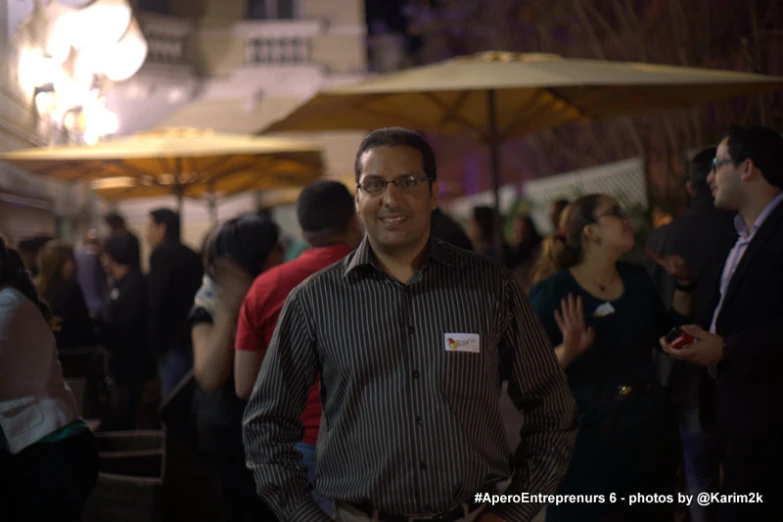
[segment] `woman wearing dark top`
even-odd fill
[[[39,272],[35,282],[39,293],[50,308],[58,351],[91,346],[95,343],[95,328],[87,307],[84,295],[78,283],[74,248],[55,239],[46,243],[39,252],[38,257]]]
[[[258,216],[248,215],[229,220],[213,233],[206,244],[205,261],[206,274],[203,285],[198,292],[189,318],[192,329],[194,360],[194,376],[199,386],[195,394],[194,405],[201,448],[214,457],[224,496],[228,522],[275,521],[276,517],[257,495],[252,474],[246,467],[242,437],[242,419],[246,403],[236,396],[233,375],[234,357],[233,340],[242,301],[254,278],[267,269],[282,262],[282,251],[278,245],[279,233],[277,225]]]
[[[652,356],[661,338],[677,321],[690,314],[689,270],[680,259],[671,259],[665,263],[682,290],[675,293],[672,313],[667,312],[644,268],[617,261],[635,245],[631,223],[620,205],[612,197],[593,195],[578,199],[566,208],[555,236],[544,241],[542,256],[537,266],[530,298],[552,342],[579,407],[580,429],[569,469],[557,493],[604,495],[605,503],[571,503],[547,507],[547,522],[657,522],[671,519],[673,505],[658,503],[629,506],[628,497],[634,493],[673,494],[675,458],[662,390],[656,384]]]

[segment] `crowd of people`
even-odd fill
[[[108,236],[89,233],[80,249],[50,238],[0,245],[0,514],[11,520],[78,520],[100,469],[95,443],[57,360],[74,350],[99,344],[109,353],[112,405],[105,429],[132,430],[141,427],[145,383],[156,381],[164,404],[192,381],[195,390],[189,403],[198,449],[220,480],[227,521],[430,521],[529,522],[546,506],[547,522],[670,522],[683,507],[692,522],[783,521],[783,505],[770,486],[783,461],[774,371],[782,353],[783,273],[775,269],[783,260],[783,137],[772,129],[735,127],[716,148],[706,149],[691,160],[687,185],[691,209],[650,236],[645,266],[622,261],[635,245],[634,229],[621,204],[609,195],[593,194],[552,204],[553,235],[543,238],[528,215],[517,218],[499,259],[492,259],[495,217],[489,207],[476,207],[466,230],[439,209],[435,153],[421,134],[396,127],[369,133],[356,154],[356,195],[336,181],[321,180],[304,188],[296,203],[297,218],[307,247],[292,255],[282,248],[282,231],[267,215],[249,214],[227,220],[208,234],[199,254],[182,243],[179,216],[169,208],[151,211],[145,237],[151,250],[148,272],[143,274],[139,241],[118,214],[107,215]],[[524,419],[519,447],[510,448],[499,404],[503,389]],[[760,497],[717,497],[711,502],[676,502],[683,491],[691,495],[722,492]],[[634,495],[659,495],[659,501],[629,502]],[[503,493],[506,502],[486,502]]]

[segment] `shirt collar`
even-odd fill
[[[346,277],[352,272],[360,267],[367,266],[377,269],[372,257],[372,249],[366,234],[360,244],[351,257],[347,258],[344,273]],[[430,237],[429,246],[425,261],[425,265],[431,260],[446,266],[453,266],[454,263],[451,254],[441,240]]]
[[[741,216],[737,214],[734,219],[734,226],[739,236],[744,239],[748,239],[753,237],[757,231],[763,224],[772,212],[780,205],[783,200],[783,192],[781,192],[773,199],[768,204],[757,218],[750,232],[748,232],[747,227]]]

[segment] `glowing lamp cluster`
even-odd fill
[[[27,51],[20,62],[20,80],[34,90],[35,104],[39,114],[46,115],[54,125],[80,136],[86,144],[95,144],[103,137],[117,132],[119,128],[118,116],[106,108],[102,88],[106,80],[121,82],[131,78],[142,66],[148,54],[148,44],[127,0],[53,0],[44,8],[45,28],[45,44],[42,52]]]
[[[104,76],[115,82],[120,82],[128,79],[136,73],[145,61],[148,50],[148,45],[133,14],[127,0],[60,0],[58,5],[51,7],[59,12],[50,25],[46,46],[47,54],[57,63],[61,65],[72,59],[75,76],[84,76],[87,71]]]

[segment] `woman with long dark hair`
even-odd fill
[[[52,240],[43,245],[38,254],[39,273],[34,280],[39,294],[49,307],[52,313],[58,351],[92,346],[96,340],[95,326],[89,312],[84,295],[78,281],[75,253],[72,246],[57,240]]]
[[[556,234],[545,240],[530,294],[530,299],[550,338],[579,408],[580,428],[569,469],[557,493],[604,495],[605,503],[572,503],[547,507],[547,522],[655,522],[672,519],[671,504],[658,503],[630,506],[628,500],[631,494],[674,494],[675,442],[676,436],[666,414],[664,395],[655,377],[653,351],[660,348],[659,341],[676,322],[683,322],[690,313],[690,269],[682,262],[667,263],[669,272],[679,283],[672,305],[674,315],[667,312],[644,268],[618,260],[633,248],[635,239],[630,219],[617,201],[605,195],[596,194],[579,198],[565,208]]]
[[[19,255],[0,238],[0,520],[21,521],[53,520],[73,522],[81,520],[84,504],[98,477],[98,455],[93,437],[86,422],[78,417],[75,398],[64,380],[57,355],[55,338],[49,324],[50,316],[48,308],[39,297]]]

